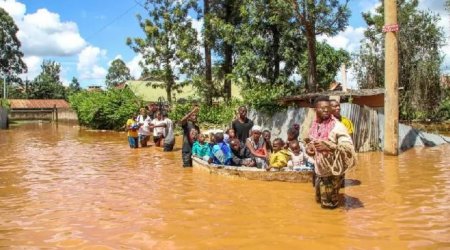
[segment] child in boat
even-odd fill
[[[290,156],[289,152],[285,149],[284,148],[284,142],[281,138],[278,138],[274,139],[272,147],[273,149],[272,155],[271,153],[269,161],[269,167],[265,170],[269,171],[273,168],[279,171],[283,168],[287,167]]]
[[[265,142],[262,136],[261,137],[262,131],[262,130],[260,126],[256,125],[254,125],[251,130],[251,134],[249,138],[247,138],[245,145],[250,151],[256,162],[256,167],[265,169],[267,166],[267,157],[268,155]]]
[[[241,142],[240,142],[238,138],[233,138],[230,143],[230,145],[232,153],[232,165],[235,166],[241,166],[252,167],[256,166],[256,163],[251,154],[250,150]]]
[[[312,170],[312,168],[310,164],[308,164],[308,158],[309,158],[304,151],[304,148],[299,141],[294,140],[289,143],[289,151],[291,158],[288,162],[288,167],[293,170],[300,171],[308,171]]]
[[[208,162],[220,165],[231,165],[232,157],[231,149],[229,145],[223,141],[224,137],[223,133],[221,132],[220,132],[215,134],[215,141],[216,143],[213,147],[210,153],[210,157]]]
[[[208,161],[209,159],[210,152],[210,148],[208,144],[205,140],[205,135],[201,134],[199,134],[193,145],[192,151],[192,155],[195,157]]]
[[[268,153],[271,153],[272,151],[271,134],[272,133],[268,130],[264,130],[262,134],[263,137],[266,145],[266,149]]]
[[[236,135],[234,129],[230,128],[228,128],[225,133],[224,136],[224,141],[229,144],[230,144],[231,140],[234,138],[236,138]]]
[[[287,141],[285,147],[285,149],[288,149],[290,147],[290,143],[294,141],[298,141],[299,134],[299,130],[296,125],[298,124],[294,124],[291,128],[288,129],[287,134]]]
[[[211,151],[213,147],[216,143],[215,140],[215,135],[212,131],[210,134],[209,132],[209,140],[208,144],[210,148]]]
[[[136,114],[132,114],[132,115],[127,121],[125,126],[126,128],[128,139],[129,144],[130,148],[138,148],[138,134],[139,124],[136,120],[137,116]]]

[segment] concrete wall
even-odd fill
[[[1,107],[0,108],[0,129],[7,129],[8,127],[8,114],[7,109],[5,109]]]
[[[56,110],[50,109],[20,109],[10,110],[9,117],[10,120],[43,120],[69,122],[78,122],[77,113],[70,108],[68,109],[61,108]]]

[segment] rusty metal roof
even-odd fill
[[[48,108],[53,108],[56,104],[56,108],[70,108],[70,106],[68,102],[63,99],[9,99],[10,105],[11,105],[11,109],[27,109]]]

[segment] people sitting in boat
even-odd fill
[[[297,140],[293,140],[289,143],[289,147],[290,159],[287,165],[290,169],[297,171],[309,171],[313,170],[313,165],[312,161],[308,161],[307,157],[308,158],[312,158],[308,156],[307,156],[301,143]]]
[[[262,132],[262,136],[265,142],[266,146],[266,151],[270,154],[272,151],[271,134],[271,132],[267,129]]]
[[[310,140],[306,147],[306,154],[314,157],[315,163],[315,171],[316,177],[315,181],[316,193],[316,200],[321,203],[322,208],[334,208],[338,206],[338,199],[341,177],[347,170],[355,165],[355,153],[352,140],[348,133],[347,129],[344,125],[331,115],[330,103],[327,97],[321,97],[316,99],[315,104],[316,117],[310,129],[308,141]]]
[[[193,145],[192,152],[192,156],[195,157],[208,161],[210,157],[210,152],[211,152],[209,144],[205,141],[205,135],[201,134],[199,134]]]
[[[273,169],[278,171],[286,167],[287,167],[290,156],[289,152],[285,149],[284,148],[284,142],[281,138],[278,138],[274,139],[272,147],[273,151],[270,155],[268,168],[265,170],[269,171]]]
[[[215,141],[216,143],[212,148],[208,162],[220,165],[231,165],[232,157],[231,149],[229,145],[222,140],[224,140],[224,136],[222,132],[217,132],[219,133],[215,133]]]
[[[231,140],[234,138],[236,138],[236,135],[234,129],[230,128],[228,128],[225,133],[224,136],[224,141],[229,144],[230,144]]]
[[[216,143],[215,140],[215,133],[211,132],[209,134],[209,139],[208,144],[210,148],[211,151],[213,147]]]
[[[256,163],[249,149],[241,142],[240,142],[238,138],[235,138],[231,139],[230,145],[232,153],[232,162],[231,162],[233,166],[238,166],[255,167]]]
[[[268,165],[267,164],[267,160],[268,154],[266,148],[265,142],[261,135],[262,133],[262,129],[259,125],[254,125],[251,130],[251,134],[249,138],[248,137],[245,143],[246,146],[250,151],[256,162],[256,167],[265,169]]]

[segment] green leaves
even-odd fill
[[[112,87],[116,87],[120,84],[124,84],[127,80],[131,80],[132,76],[130,75],[130,71],[129,69],[123,61],[119,58],[117,58],[112,62],[110,67],[109,67],[105,82],[107,87],[112,88]]]
[[[142,101],[133,94],[131,90],[127,88],[120,90],[114,89],[110,89],[106,91],[93,92],[83,91],[74,94],[69,97],[69,100],[72,107],[77,113],[79,121],[81,125],[96,129],[109,129],[120,130],[126,122],[126,120],[141,107]]]

